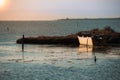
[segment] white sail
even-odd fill
[[[88,37],[88,45],[91,45],[92,47],[93,43],[92,38],[90,37]]]
[[[90,37],[82,37],[78,36],[79,43],[82,45],[91,45],[92,47],[93,43],[92,38]]]

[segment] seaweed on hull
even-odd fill
[[[24,43],[27,44],[48,44],[61,45],[71,45],[76,46],[77,45],[78,47],[79,43],[78,40],[76,36],[71,36],[73,35],[69,36],[51,36],[53,37],[48,36],[44,36],[34,37],[30,37],[24,38]],[[22,42],[22,38],[20,39],[19,40],[18,38],[17,43],[19,43],[21,44]]]
[[[81,35],[92,37],[93,41],[93,45],[101,46],[104,45],[110,45],[108,46],[113,45],[119,45],[120,43],[120,33],[114,31],[110,26],[107,26],[103,29],[97,29],[99,28],[88,31],[82,31],[77,33],[76,35],[83,36]]]
[[[92,37],[93,41],[93,45],[98,46],[112,45],[115,44],[119,45],[120,43],[120,33],[114,31],[110,26],[107,26],[103,29],[95,29],[87,31],[81,31],[75,34],[71,34],[66,36],[47,36],[31,37],[25,37],[24,39],[24,43],[27,44],[46,44],[61,45],[68,45],[75,46],[79,46],[79,42],[77,37],[78,35],[81,36],[87,36]],[[22,38],[18,39],[16,42],[19,44],[23,43],[22,42]]]

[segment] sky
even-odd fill
[[[119,18],[120,16],[120,0],[0,0],[0,20],[51,20],[67,18]]]

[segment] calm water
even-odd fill
[[[0,59],[5,59],[6,56],[8,59],[12,57],[12,59],[17,59],[18,57],[20,58],[21,50],[21,46],[20,44],[16,44],[16,40],[19,38],[21,38],[22,34],[25,34],[25,36],[43,36],[41,35],[48,36],[61,36],[68,35],[74,33],[76,33],[83,30],[90,30],[96,28],[102,29],[103,28],[106,26],[111,26],[115,31],[120,32],[119,25],[120,27],[120,19],[102,19],[98,20],[65,20],[47,21],[0,21],[0,53],[1,57]],[[25,51],[26,55],[30,57],[31,55],[34,56],[33,54],[38,55],[38,54],[40,55],[39,58],[42,54],[42,58],[46,56],[46,55],[50,55],[50,53],[56,53],[55,55],[59,53],[60,56],[63,57],[66,55],[70,57],[78,57],[79,52],[80,53],[86,57],[88,57],[83,54],[79,51],[83,51],[88,50],[90,49],[82,48],[76,47],[78,48],[65,47],[61,46],[63,47],[57,46],[58,47],[51,45],[26,45],[25,47]],[[119,54],[119,47],[118,47],[114,49],[113,50],[114,46],[113,48],[103,49],[101,50],[104,55],[105,50],[107,50],[111,52],[114,52],[115,54]],[[93,52],[93,49],[91,49],[89,50]],[[62,53],[64,53],[64,55],[60,54]],[[91,55],[94,53],[90,54]],[[114,53],[109,53],[112,54]],[[12,55],[15,54],[14,56]],[[18,54],[19,52],[20,54]],[[38,59],[37,57],[36,59]]]
[[[56,35],[66,35],[78,32],[84,30],[90,30],[96,28],[102,29],[103,28],[106,26],[111,26],[115,31],[120,32],[119,25],[120,27],[120,19],[108,19],[110,20],[104,19],[100,19],[102,20],[65,20],[49,21],[0,21],[0,37],[4,36],[3,35],[7,37],[10,35],[11,35],[12,39],[13,39],[12,35],[13,36],[17,37],[22,35],[23,34],[27,35],[25,36],[30,36],[34,35],[36,36],[47,35],[51,36]]]
[[[6,80],[10,80],[9,77],[13,80],[24,80],[25,77],[25,80],[40,80],[38,79],[45,80],[67,80],[65,79],[72,80],[78,80],[76,79],[82,80],[80,79],[87,80],[119,80],[120,70],[119,71],[120,63],[120,47],[103,47],[99,49],[98,49],[91,47],[88,48],[84,47],[68,47],[64,46],[48,45],[25,45],[25,50],[24,55],[25,63],[21,63],[23,58],[23,56],[21,50],[21,46],[20,44],[16,44],[16,40],[22,36],[24,33],[26,37],[27,36],[43,36],[41,35],[50,36],[62,36],[74,33],[76,33],[83,30],[90,30],[96,28],[102,29],[106,26],[111,26],[115,31],[120,32],[120,19],[106,19],[102,20],[67,20],[47,21],[0,21],[0,79]],[[96,54],[97,60],[97,64],[95,65],[94,61],[94,57]],[[103,73],[105,69],[106,73]],[[21,72],[25,72],[22,75]],[[25,69],[23,71],[23,68],[27,68]],[[53,74],[57,76],[50,75]],[[93,73],[93,75],[91,74],[89,73]],[[39,76],[42,75],[42,77]],[[35,74],[38,73],[40,74]],[[32,75],[33,77],[30,76]],[[99,76],[101,75],[102,77]]]

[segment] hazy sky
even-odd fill
[[[120,17],[120,0],[0,0],[0,20],[51,20],[65,18],[97,18],[107,18],[116,17]]]

